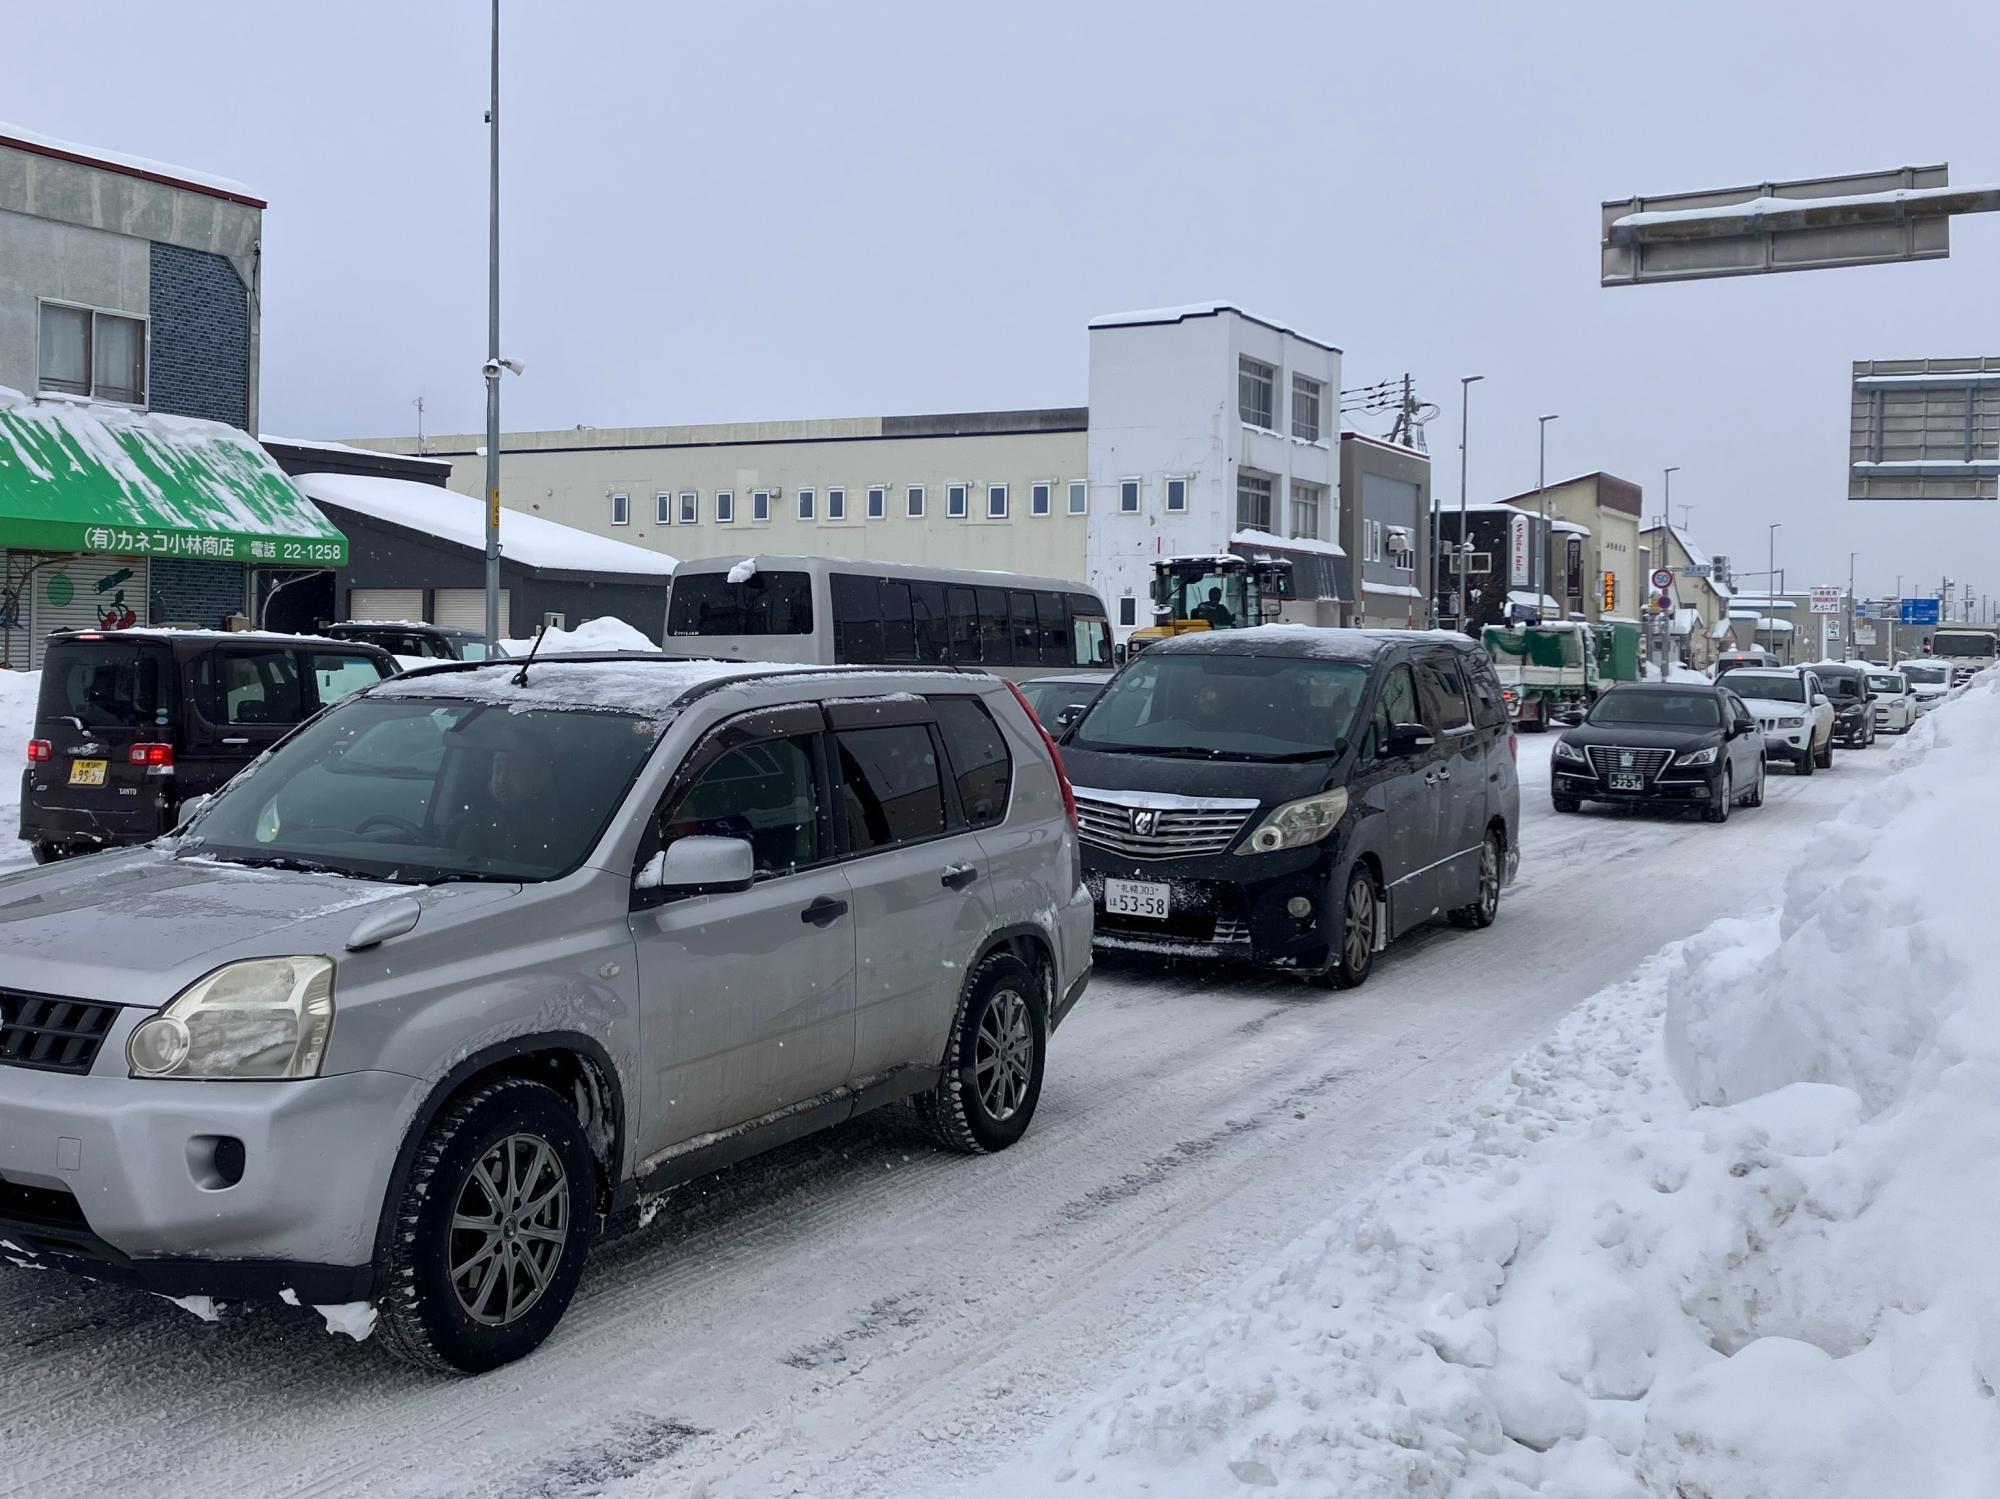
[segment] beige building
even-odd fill
[[[1644,605],[1646,576],[1642,568],[1642,488],[1600,471],[1565,480],[1547,487],[1546,502],[1552,525],[1549,592],[1563,603],[1567,613],[1580,613],[1590,619],[1637,620]],[[1529,491],[1500,502],[1539,515],[1544,500],[1541,491]]]

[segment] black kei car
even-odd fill
[[[184,802],[218,788],[297,725],[340,697],[398,672],[395,659],[373,645],[275,634],[133,629],[55,633],[48,643],[21,798],[20,832],[39,864],[90,850],[146,842],[178,826]]]
[[[1553,748],[1552,803],[1558,813],[1577,813],[1586,800],[1702,811],[1708,822],[1725,822],[1735,806],[1761,807],[1766,784],[1763,731],[1743,701],[1723,683],[1634,683],[1615,686],[1601,696],[1581,724],[1566,730]]]
[[[327,626],[324,633],[330,638],[374,645],[399,658],[424,658],[440,660],[482,661],[488,659],[489,651],[482,632],[418,622],[376,621],[344,621]]]
[[[1869,669],[1862,663],[1829,662],[1817,663],[1811,668],[1836,713],[1832,741],[1847,747],[1862,748],[1872,746],[1876,741],[1875,700],[1877,695],[1869,682]]]
[[[1474,929],[1490,925],[1518,863],[1519,793],[1512,728],[1490,660],[1474,641],[1401,631],[1330,630],[1281,625],[1188,634],[1161,641],[1127,663],[1063,738],[1101,947],[1247,961],[1349,988],[1364,982],[1387,942],[1442,914]]]

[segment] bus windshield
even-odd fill
[[[1932,636],[1932,650],[1934,655],[1964,659],[1968,658],[1990,660],[1996,655],[1996,635],[1986,631],[1939,631]]]

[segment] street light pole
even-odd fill
[[[1552,571],[1552,539],[1546,491],[1546,423],[1559,418],[1558,413],[1538,416],[1538,495],[1541,530],[1537,554],[1538,559],[1536,587],[1539,595],[1537,605],[1539,610],[1543,599],[1552,595],[1549,575]]]
[[[1462,419],[1460,452],[1461,458],[1460,531],[1457,555],[1458,560],[1457,573],[1458,617],[1461,630],[1465,629],[1469,616],[1468,549],[1467,455],[1469,432],[1469,386],[1485,378],[1481,374],[1461,378],[1461,397]]]
[[[1859,553],[1850,551],[1850,569],[1847,593],[1847,620],[1842,661],[1851,660],[1855,622],[1854,593],[1855,561]]]
[[[1770,523],[1768,527],[1767,544],[1767,564],[1768,570],[1766,582],[1767,594],[1765,605],[1768,619],[1775,623],[1775,611],[1777,576],[1775,565],[1775,534],[1783,523]],[[1765,632],[1772,636],[1771,645],[1775,647],[1775,630]]]
[[[500,596],[500,380],[502,372],[500,348],[500,0],[491,0],[491,85],[488,118],[489,130],[489,354],[483,370],[487,386],[486,439],[485,633],[488,652],[496,654],[500,648],[499,600]]]

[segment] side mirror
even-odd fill
[[[749,842],[742,839],[691,834],[677,839],[654,857],[635,877],[634,890],[658,890],[671,894],[709,893],[750,888],[755,878],[754,850]]]
[[[1829,698],[1825,694],[1821,693],[1815,695],[1813,699],[1813,706],[1831,706]]]
[[[1422,752],[1434,747],[1436,741],[1431,729],[1421,724],[1401,723],[1393,725],[1389,733],[1387,745],[1387,754],[1392,757],[1408,756]]]

